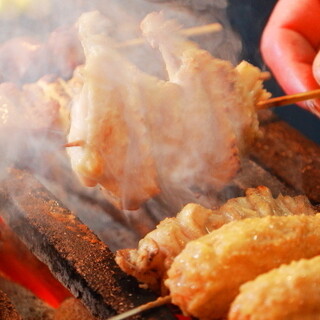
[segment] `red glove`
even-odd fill
[[[292,94],[316,89],[320,88],[320,4],[320,0],[279,0],[273,11],[262,36],[261,46],[261,50],[264,60],[271,70],[278,82],[287,94]],[[302,107],[312,112],[320,118],[320,99],[315,100],[311,100],[298,104]]]

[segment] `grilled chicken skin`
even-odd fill
[[[108,21],[96,11],[81,16],[78,23],[80,40],[84,49],[85,61],[82,71],[83,86],[80,94],[74,98],[71,114],[71,126],[68,141],[84,141],[80,147],[68,150],[73,169],[85,185],[90,186],[101,185],[109,201],[124,209],[136,209],[145,201],[164,190],[176,190],[175,196],[178,200],[181,194],[194,194],[194,190],[204,193],[209,189],[220,189],[226,185],[239,170],[241,157],[257,133],[258,124],[254,107],[257,101],[269,97],[268,93],[263,89],[260,77],[260,70],[244,62],[235,68],[229,62],[216,59],[208,52],[202,49],[179,34],[179,26],[173,21],[167,21],[161,14],[153,13],[146,17],[141,25],[143,35],[148,42],[160,51],[168,72],[168,80],[159,79],[144,72],[126,58],[108,34]]]

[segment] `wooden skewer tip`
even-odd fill
[[[134,315],[135,315],[144,311],[150,310],[150,309],[158,307],[171,302],[171,298],[170,296],[166,296],[164,297],[159,297],[159,298],[155,300],[142,305],[123,313],[112,317],[107,319],[108,320],[122,320]]]
[[[181,30],[180,33],[186,36],[193,36],[211,33],[217,32],[223,29],[222,25],[219,23],[211,23],[213,24],[209,24],[201,26],[200,26],[184,29]],[[144,43],[146,41],[142,38],[138,38],[134,39],[128,40],[118,44],[116,48],[123,48],[140,45]]]
[[[72,147],[80,147],[84,145],[84,141],[82,140],[78,140],[74,141],[64,144],[63,147],[67,148]]]
[[[316,90],[304,92],[305,93],[299,93],[291,95],[287,95],[279,97],[271,98],[257,103],[257,109],[265,109],[273,107],[283,106],[291,104],[295,104],[295,103],[309,100],[317,98],[320,98],[320,89],[316,89]]]
[[[271,77],[271,73],[267,71],[263,71],[265,72],[261,72],[259,78],[259,80],[266,81],[264,80],[269,80]]]

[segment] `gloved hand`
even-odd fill
[[[261,43],[261,50],[264,60],[274,75],[280,85],[287,94],[292,94],[316,89],[320,89],[320,0],[279,0],[272,13],[263,33]],[[303,108],[307,109],[320,117],[320,99],[316,99],[303,102],[299,104]]]

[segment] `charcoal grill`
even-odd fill
[[[95,318],[104,319],[155,299],[155,294],[140,287],[134,279],[124,274],[115,263],[113,253],[108,246],[108,241],[114,245],[114,233],[110,232],[110,238],[104,236],[103,242],[54,195],[28,170],[11,168],[6,179],[1,182],[0,190],[1,216],[7,225],[12,229],[31,251],[37,257],[47,265],[55,277],[77,298],[82,301]],[[287,124],[279,120],[270,111],[264,111],[260,116],[262,135],[256,142],[248,159],[244,160],[241,171],[229,186],[219,193],[212,195],[217,203],[225,201],[230,197],[243,195],[245,188],[261,185],[269,187],[275,196],[280,193],[289,195],[306,194],[314,205],[320,204],[320,147],[303,136]],[[102,205],[100,199],[96,205],[88,198],[92,211],[100,202],[99,211],[103,206],[105,211],[111,210],[108,219],[113,223],[104,225],[107,230],[117,225],[119,229],[119,241],[124,238],[120,231],[131,239],[137,239],[154,227],[160,215],[154,211],[159,211],[161,203],[156,206],[154,201],[142,208],[135,218],[128,222],[123,215],[107,204]],[[136,317],[143,319],[174,319],[172,312],[165,306]],[[12,319],[19,319],[10,299],[0,291],[0,305]]]
[[[58,161],[50,159],[49,163],[55,162],[54,169],[50,171],[34,170],[38,160],[46,162],[53,154],[41,154],[41,150],[27,159],[29,163],[24,162],[9,164],[7,178],[0,182],[0,215],[7,227],[11,229],[31,252],[49,268],[54,276],[98,319],[104,319],[156,298],[155,294],[140,287],[134,279],[124,274],[115,263],[113,253],[116,249],[134,245],[163,218],[177,213],[178,208],[168,207],[161,197],[149,201],[137,212],[121,212],[105,201],[102,196],[79,187],[70,170],[59,170]],[[258,138],[247,159],[243,161],[242,168],[231,184],[219,193],[213,191],[210,195],[213,204],[219,205],[229,198],[243,195],[246,188],[264,185],[270,188],[274,196],[280,193],[287,195],[305,194],[315,206],[320,204],[320,147],[303,136],[297,131],[266,110],[260,113],[260,119],[262,135]],[[0,273],[0,320],[24,320],[24,315],[16,305],[14,299],[2,290]],[[224,16],[223,8],[210,8],[216,6],[206,1],[184,1],[195,10],[199,10],[207,19],[216,12],[219,17]],[[142,319],[176,319],[169,308],[162,307],[136,317]],[[224,56],[231,51],[229,42],[217,41],[219,49],[211,40],[206,45]],[[84,2],[86,6],[98,7],[102,1]],[[21,154],[28,154],[27,146],[18,144]],[[42,19],[32,25],[36,29],[41,29],[44,24]],[[230,30],[226,30],[225,38],[235,37]],[[78,10],[71,12],[77,17],[81,1],[75,1],[79,6]],[[7,32],[2,32],[2,40],[7,38]],[[131,10],[135,4],[131,3],[127,10]],[[38,318],[47,320],[44,315]],[[250,57],[249,61],[254,61],[254,57]],[[61,184],[61,175],[65,178]],[[234,11],[239,16],[238,8]],[[153,2],[168,2],[166,1],[149,1]],[[36,132],[35,137],[42,133]],[[46,312],[51,313],[50,307]]]

